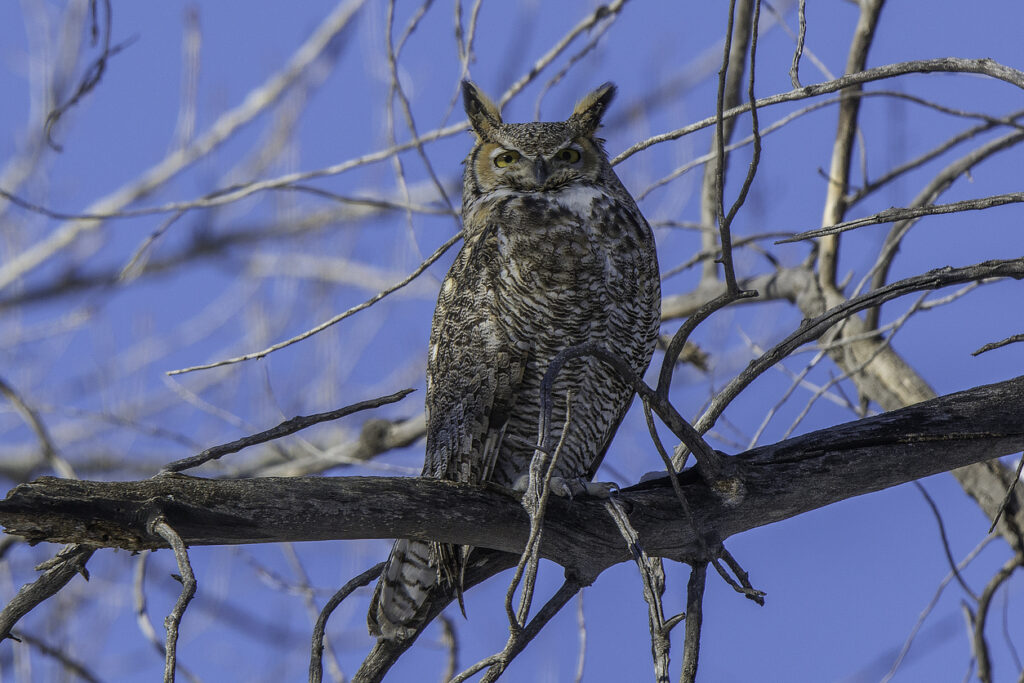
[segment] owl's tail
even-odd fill
[[[373,635],[387,639],[402,638],[412,634],[420,624],[421,611],[428,599],[431,590],[438,580],[438,570],[430,563],[431,543],[401,539],[395,543],[375,589],[367,618],[369,631]]]

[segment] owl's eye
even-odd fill
[[[581,156],[578,150],[571,148],[564,148],[558,152],[555,156],[557,160],[568,163],[575,163],[579,161]]]
[[[506,167],[517,161],[520,157],[519,153],[513,150],[507,150],[496,156],[494,160],[494,163],[497,167],[502,168]]]

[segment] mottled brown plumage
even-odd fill
[[[465,107],[478,141],[466,159],[463,198],[464,244],[443,283],[434,314],[427,367],[427,445],[423,475],[463,482],[491,481],[510,488],[527,472],[538,436],[541,381],[550,362],[563,348],[592,341],[623,357],[640,376],[646,370],[655,346],[660,310],[659,275],[652,232],[636,205],[614,173],[595,131],[616,89],[607,83],[582,99],[566,122],[505,124],[497,108],[470,82],[463,83]],[[554,474],[565,479],[592,478],[632,398],[633,390],[597,359],[583,358],[567,362],[554,385],[553,436],[559,439],[565,419],[567,389],[572,393],[571,418]],[[402,539],[396,543],[373,598],[368,619],[371,632],[388,639],[418,628],[433,586],[439,581],[458,586],[469,549]]]

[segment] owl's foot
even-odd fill
[[[566,497],[570,500],[580,496],[584,496],[605,499],[609,498],[613,492],[617,492],[620,488],[615,482],[592,482],[581,477],[573,478],[566,478],[554,476],[549,480],[549,492],[560,497]],[[529,483],[529,475],[525,474],[516,479],[513,485],[513,490],[523,493],[527,490]]]

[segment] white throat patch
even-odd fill
[[[590,215],[592,205],[594,201],[605,196],[600,188],[574,185],[548,195],[561,207],[581,217],[586,217]]]

